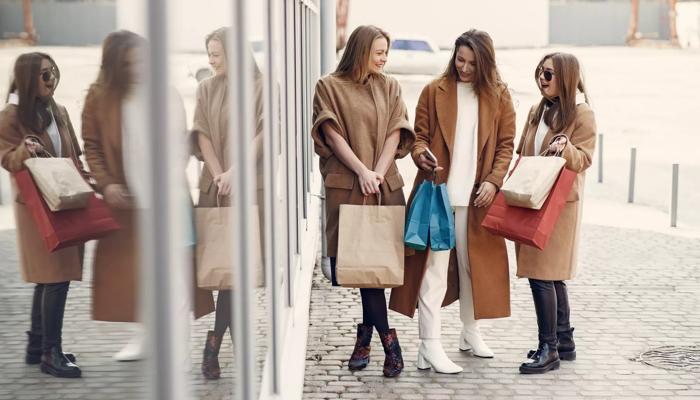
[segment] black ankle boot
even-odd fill
[[[220,378],[221,372],[218,357],[219,352],[222,341],[222,337],[216,335],[214,331],[208,331],[207,338],[205,344],[201,366],[201,370],[204,377],[211,380]]]
[[[557,348],[559,355],[560,360],[570,361],[574,361],[576,359],[576,355],[575,344],[573,338],[573,334],[574,328],[569,328],[571,329],[565,331],[557,332],[558,344]],[[527,355],[527,358],[534,359],[538,358],[536,350],[530,350]]]
[[[28,342],[26,350],[25,360],[26,364],[33,365],[41,363],[42,351],[42,334],[35,334],[30,331],[26,331],[28,338]],[[66,358],[72,363],[76,363],[76,358],[74,354],[70,353],[63,353]]]
[[[351,370],[362,370],[369,364],[370,358],[370,344],[373,332],[373,327],[369,325],[359,324],[357,326],[356,342],[354,349],[348,364],[348,368]]]
[[[541,343],[538,349],[533,356],[533,358],[526,362],[521,364],[520,369],[520,374],[539,374],[558,369],[560,366],[560,359],[556,348],[546,343]]]
[[[61,350],[60,346],[54,346],[48,351],[43,353],[41,360],[40,368],[42,372],[61,378],[77,378],[81,377],[81,370],[77,365],[71,362],[66,358]]]
[[[387,377],[395,377],[400,374],[404,367],[401,349],[395,329],[390,329],[385,335],[380,332],[380,336],[385,354],[385,360],[383,368],[383,374]]]

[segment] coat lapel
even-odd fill
[[[440,83],[436,95],[436,109],[439,125],[450,156],[453,152],[457,115],[457,98],[456,81],[447,78],[443,78]]]
[[[496,109],[496,99],[491,96],[485,95],[479,95],[478,127],[477,157],[480,155],[490,135],[495,134],[494,125],[495,121],[494,120]]]
[[[387,105],[385,93],[381,90],[383,86],[378,82],[378,78],[374,77],[370,77],[370,82],[369,82],[371,94],[376,108],[377,120],[377,124],[376,128],[377,136],[375,148],[375,152],[373,162],[373,168],[375,167],[383,150],[383,148],[386,138],[388,132],[386,132],[388,126],[387,115],[389,111]]]

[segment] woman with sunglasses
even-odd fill
[[[517,151],[521,156],[531,156],[545,153],[561,155],[566,161],[565,167],[578,175],[546,248],[541,251],[533,247],[516,244],[517,262],[517,277],[528,277],[534,302],[538,328],[538,347],[527,355],[529,360],[520,366],[520,372],[526,374],[542,373],[559,368],[560,360],[574,360],[576,356],[567,290],[565,281],[573,279],[576,269],[582,199],[586,170],[591,164],[595,147],[596,127],[594,114],[590,107],[578,60],[574,55],[566,53],[552,53],[544,56],[536,67],[534,78],[542,96],[540,102],[532,107],[522,134]]]
[[[510,94],[498,71],[492,39],[486,32],[473,29],[462,34],[455,40],[453,53],[444,73],[423,89],[416,108],[415,128],[417,139],[412,151],[413,160],[420,169],[414,183],[413,194],[424,180],[434,178],[435,184],[446,183],[449,199],[454,211],[456,246],[452,251],[419,251],[406,259],[404,286],[392,290],[391,308],[410,317],[419,309],[419,336],[421,340],[417,365],[419,369],[431,368],[440,373],[458,373],[463,369],[449,359],[441,344],[441,307],[459,299],[461,327],[459,349],[484,359],[495,356],[483,339],[478,326],[478,319],[508,317],[510,313],[509,269],[505,240],[488,232],[481,227],[481,222],[501,185],[512,158],[515,129],[515,113]]]
[[[12,173],[24,170],[24,161],[31,157],[69,157],[81,167],[79,146],[68,114],[65,108],[54,101],[53,96],[60,79],[60,73],[54,60],[47,54],[35,52],[19,55],[14,67],[14,76],[10,88],[6,106],[0,114],[0,158],[3,168]],[[27,331],[28,342],[25,360],[26,364],[40,364],[41,371],[61,378],[76,378],[81,376],[81,370],[75,363],[75,355],[62,352],[62,330],[65,307],[70,280],[82,280],[83,245],[48,252],[27,207],[19,196],[14,201],[19,251],[24,281],[35,283],[31,317],[31,329]]]

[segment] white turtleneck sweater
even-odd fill
[[[478,113],[479,109],[478,98],[474,91],[471,83],[457,82],[457,117],[453,152],[447,184],[447,188],[450,204],[454,207],[468,207],[476,176],[477,160]]]

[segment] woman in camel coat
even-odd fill
[[[83,169],[79,159],[80,149],[69,116],[65,108],[54,101],[53,95],[60,78],[60,73],[54,60],[47,54],[35,52],[20,55],[15,63],[13,80],[9,92],[7,105],[0,114],[0,159],[3,168],[12,173],[24,170],[24,161],[33,156],[69,157]],[[25,360],[26,364],[41,364],[41,371],[58,377],[73,378],[81,376],[81,369],[75,364],[75,356],[62,353],[62,329],[64,312],[70,281],[82,279],[83,246],[74,246],[52,252],[48,251],[31,215],[20,196],[16,195],[14,205],[16,220],[16,227],[22,276],[24,280],[35,284],[31,317],[31,329],[27,331],[28,342]],[[13,181],[13,193],[17,189]]]
[[[419,352],[419,368],[434,368],[437,372],[456,373],[463,369],[448,359],[440,343],[440,305],[448,305],[459,298],[462,329],[459,347],[481,357],[494,357],[481,337],[477,324],[477,319],[506,317],[510,315],[509,271],[505,240],[486,231],[480,225],[496,193],[501,186],[512,157],[515,128],[515,114],[510,95],[497,70],[492,40],[486,32],[471,29],[456,39],[453,55],[444,74],[426,86],[422,92],[416,109],[415,128],[417,139],[412,151],[413,160],[419,168],[409,202],[413,201],[418,186],[436,172],[435,184],[446,183],[451,204],[455,210],[456,248],[450,252],[417,251],[406,257],[404,285],[392,291],[390,308],[412,318],[419,305],[419,331],[422,342]],[[430,160],[428,150],[435,156],[437,162]]]
[[[596,126],[594,114],[588,104],[588,99],[581,75],[579,63],[574,55],[566,53],[552,53],[543,57],[535,71],[535,80],[543,96],[540,102],[532,107],[522,134],[517,151],[521,156],[532,156],[548,152],[558,154],[566,160],[565,168],[578,174],[549,241],[543,251],[530,246],[516,244],[517,262],[517,276],[529,279],[537,317],[539,346],[537,350],[528,353],[529,360],[520,367],[521,373],[543,373],[559,367],[560,359],[573,360],[576,356],[573,329],[570,325],[570,313],[567,289],[564,281],[573,279],[576,271],[581,212],[586,170],[592,163],[596,137]]]

